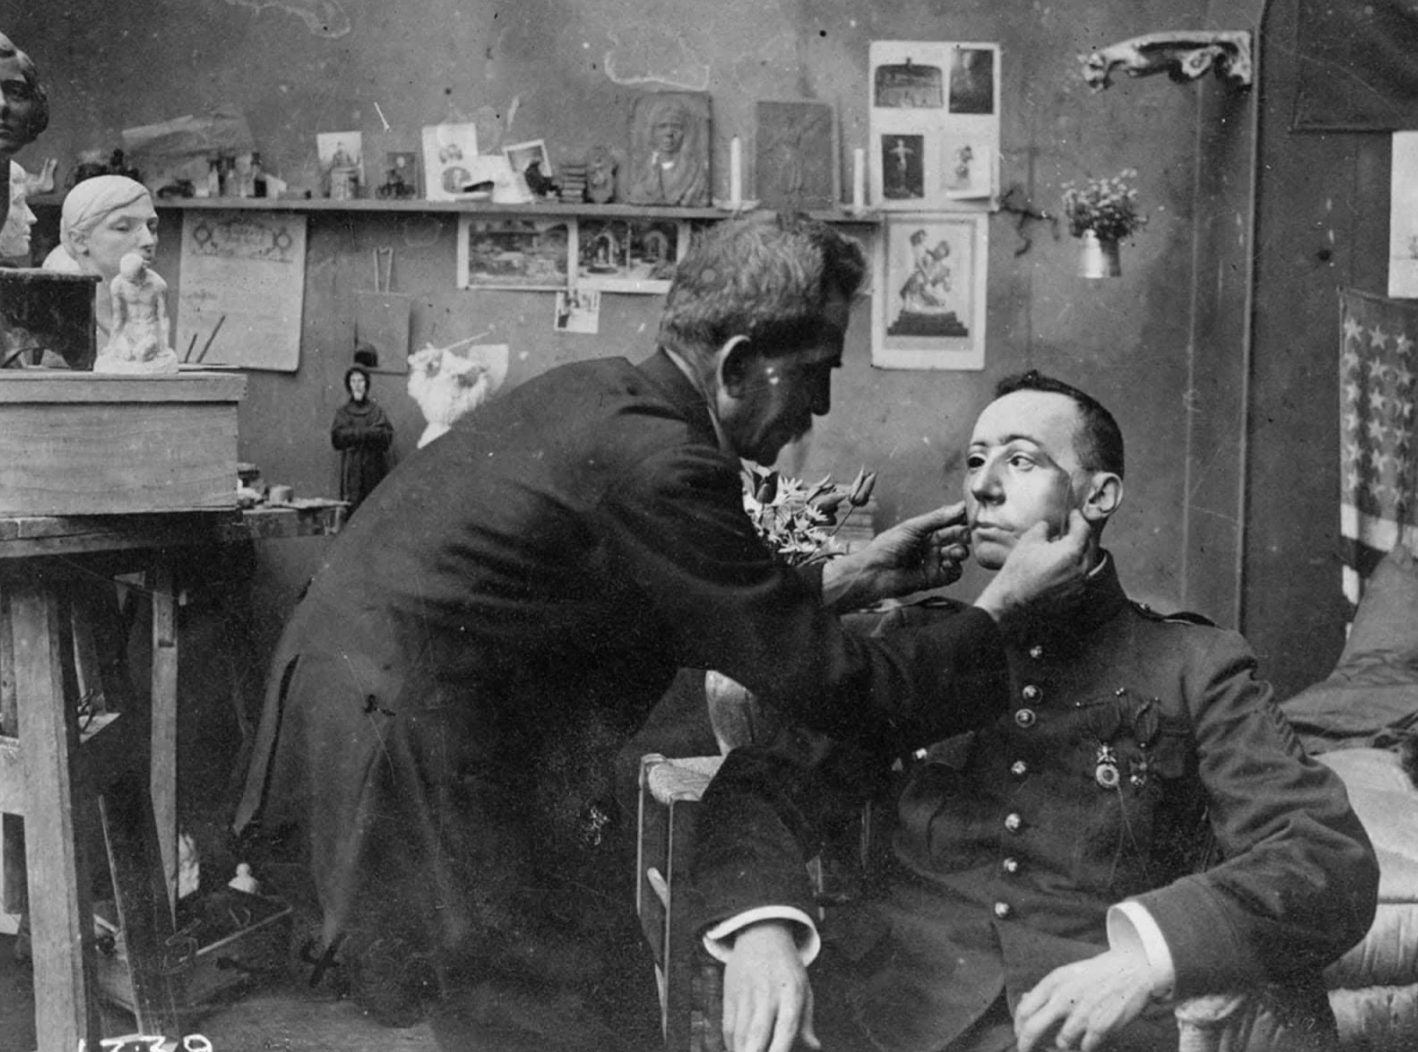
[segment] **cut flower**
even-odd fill
[[[1147,223],[1147,216],[1137,208],[1137,190],[1128,183],[1138,175],[1136,169],[1124,169],[1117,176],[1098,179],[1091,178],[1079,185],[1071,181],[1063,184],[1063,202],[1071,236],[1080,237],[1091,231],[1101,240],[1116,241],[1128,237]]]

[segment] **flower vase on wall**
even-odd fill
[[[1082,247],[1079,265],[1079,277],[1094,279],[1121,276],[1120,258],[1120,246],[1117,240],[1100,238],[1094,231],[1088,230],[1081,235]]]

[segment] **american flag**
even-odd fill
[[[1358,603],[1362,583],[1385,553],[1401,542],[1411,550],[1418,547],[1418,413],[1414,413],[1418,389],[1418,301],[1391,299],[1350,289],[1340,289],[1341,340],[1340,345],[1341,518],[1341,533],[1345,543],[1343,587],[1352,609]]]

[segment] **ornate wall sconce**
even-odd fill
[[[1095,91],[1109,87],[1113,73],[1118,69],[1134,78],[1166,72],[1174,82],[1192,82],[1210,69],[1237,87],[1250,87],[1253,75],[1250,31],[1189,31],[1179,30],[1153,33],[1129,39],[1080,57],[1085,80]]]

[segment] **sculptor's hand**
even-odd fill
[[[814,1031],[812,991],[790,923],[771,921],[750,926],[738,934],[724,974],[722,1031],[727,1052],[789,1052],[798,1036],[809,1048],[821,1048]]]
[[[1111,950],[1094,957],[1055,969],[1021,998],[1014,1021],[1019,1052],[1030,1052],[1037,1048],[1077,1049],[1095,1052],[1111,1034],[1135,1020],[1153,997],[1154,977],[1143,954],[1129,951]]]
[[[1090,531],[1082,514],[1077,509],[1070,511],[1067,531],[1055,539],[1049,539],[1047,523],[1039,523],[1022,535],[999,570],[974,604],[989,613],[999,622],[1029,606],[1065,600],[1080,590],[1088,571],[1087,543]]]
[[[962,574],[961,564],[968,556],[968,531],[963,503],[956,503],[911,518],[879,534],[864,548],[826,563],[823,572],[823,600],[835,610],[844,611],[868,605],[877,601],[953,584]]]

